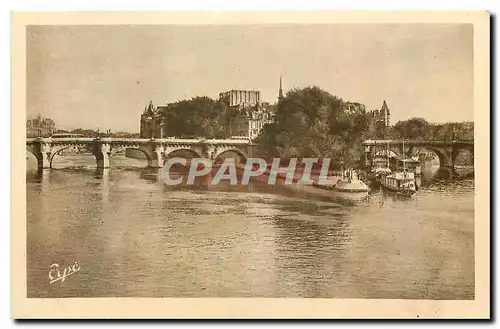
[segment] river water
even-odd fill
[[[27,297],[321,297],[346,298],[462,299],[474,299],[474,184],[472,180],[449,183],[431,182],[423,186],[413,199],[401,200],[379,192],[372,193],[368,199],[355,203],[321,199],[305,194],[294,194],[278,187],[258,183],[243,187],[221,184],[214,187],[168,187],[163,184],[160,171],[141,169],[145,162],[117,156],[112,159],[111,169],[96,172],[94,156],[59,156],[54,169],[36,174],[34,159],[27,160]],[[77,261],[80,270],[62,280],[50,283],[49,270],[52,263],[64,267],[72,266]]]

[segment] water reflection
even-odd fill
[[[161,170],[114,168],[95,171],[92,162],[78,164],[77,168],[63,169],[27,174],[28,230],[27,258],[28,274],[28,297],[299,297],[474,299],[474,181],[458,181],[445,184],[437,181],[428,184],[411,200],[396,200],[379,191],[373,191],[365,201],[355,203],[329,198],[322,198],[281,186],[254,183],[247,186],[212,185],[202,179],[194,186],[167,186],[163,183]],[[48,268],[53,263],[68,266],[75,261],[81,263],[81,270],[61,284],[48,284]],[[181,178],[185,173],[172,173]]]
[[[163,182],[162,175],[162,168],[145,168],[147,169],[142,169],[140,172],[140,178],[146,181],[153,183],[161,183]]]
[[[279,269],[278,276],[279,288],[276,296],[283,297],[327,297],[337,295],[337,287],[330,282],[339,282],[344,274],[342,264],[346,261],[345,256],[350,239],[350,228],[346,221],[347,214],[336,211],[315,221],[280,217],[275,217],[273,221],[276,228],[276,243],[279,253],[275,265]]]

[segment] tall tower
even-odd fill
[[[380,113],[381,115],[381,119],[383,119],[385,127],[390,125],[390,111],[387,105],[386,100],[384,100],[382,106]]]
[[[282,103],[280,102],[282,101],[284,97],[283,98],[282,82],[282,76],[280,76],[279,92],[278,99],[278,103]]]

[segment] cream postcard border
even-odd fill
[[[361,12],[242,12],[86,12],[32,13],[12,13],[11,20],[11,139],[11,318],[265,318],[490,318],[490,42],[490,14],[486,11],[462,12]],[[337,299],[259,298],[27,298],[26,241],[26,194],[25,155],[21,143],[25,142],[26,96],[26,25],[147,25],[180,24],[184,25],[215,24],[289,24],[293,23],[306,24],[379,23],[472,23],[474,31],[474,75],[475,173],[475,300],[459,301],[436,300]]]

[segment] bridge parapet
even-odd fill
[[[239,145],[245,145],[252,144],[251,140],[233,139],[186,139],[172,138],[152,139],[138,138],[88,138],[84,137],[76,138],[54,138],[49,137],[45,138],[27,138],[26,141],[27,144],[38,142],[53,143],[80,143],[103,142],[114,144],[128,143],[137,144],[145,144],[151,142],[166,144],[211,144],[218,145],[222,144]]]
[[[453,145],[460,144],[473,146],[475,141],[467,140],[405,140],[404,143],[410,145],[433,145],[437,146],[446,145]],[[384,145],[402,145],[404,141],[400,140],[366,140],[361,144],[365,146]]]

